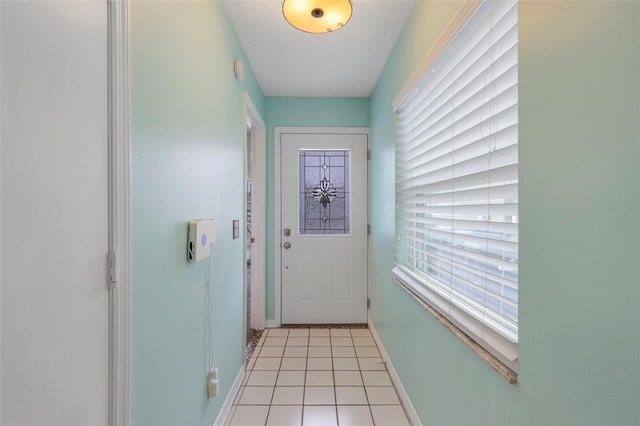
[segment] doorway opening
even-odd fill
[[[254,240],[252,236],[252,221],[251,217],[252,211],[252,178],[251,174],[252,166],[252,153],[251,130],[248,126],[246,135],[247,145],[246,153],[247,153],[245,168],[247,170],[245,183],[246,185],[246,214],[245,218],[246,222],[246,237],[245,241],[246,255],[246,322],[247,325],[245,334],[246,338],[245,344],[247,348],[251,348],[251,336],[255,334],[255,330],[251,328],[251,253],[251,247]],[[247,359],[251,357],[247,352]]]
[[[266,126],[246,91],[243,96],[245,132],[244,149],[244,211],[245,225],[243,229],[244,263],[244,307],[245,311],[244,343],[245,362],[250,358],[252,345],[252,341],[256,340],[265,326],[265,289],[266,275],[265,271],[266,239]]]

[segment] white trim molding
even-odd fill
[[[401,403],[412,426],[421,426],[422,423],[406,391],[403,386],[401,381],[394,367],[372,322],[369,320],[368,325],[382,358],[385,363],[387,369],[392,382],[398,394]]]
[[[270,320],[266,320],[265,326],[267,327],[265,328],[279,328],[280,326],[280,321],[275,319],[268,319]]]
[[[226,424],[228,419],[233,415],[232,409],[234,400],[240,388],[245,377],[245,367],[243,363],[230,390],[222,406],[214,423],[214,426],[222,426]]]
[[[108,47],[109,57],[108,84],[109,136],[108,140],[109,172],[109,275],[108,279],[109,293],[109,382],[108,421],[110,425],[126,426],[130,424],[130,289],[131,285],[130,266],[130,150],[129,117],[129,75],[128,28],[129,0],[109,0],[107,4],[108,12]]]
[[[246,326],[259,330],[265,329],[266,268],[266,138],[266,126],[258,111],[247,92],[243,92],[243,101],[244,121],[252,136],[251,144],[252,208],[252,237],[256,240],[252,246],[250,287],[251,285],[250,319],[251,323]],[[245,158],[247,158],[247,137],[245,131],[244,142]],[[247,177],[247,171],[245,166],[245,182]],[[247,217],[245,203],[244,217]],[[247,195],[245,186],[245,200]]]
[[[1,334],[2,326],[1,314],[2,298],[2,255],[1,251],[2,231],[2,192],[0,188],[0,347],[2,347],[2,332]],[[2,109],[0,106],[0,181],[1,183],[2,170],[1,166],[2,138]],[[0,423],[2,419],[2,386],[0,386]],[[1,26],[2,8],[0,5],[0,47],[2,44],[2,35]],[[0,351],[0,377],[2,377],[2,351]],[[0,54],[0,78],[2,73],[2,59]],[[1,77],[0,80],[0,99],[2,99],[2,91]]]
[[[461,5],[459,9],[441,33],[428,52],[406,82],[402,87],[399,93],[393,101],[393,109],[397,110],[424,74],[432,65],[439,56],[442,51],[456,35],[484,0],[467,0]]]

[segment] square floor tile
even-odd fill
[[[332,370],[332,358],[328,357],[326,358],[322,358],[309,358],[307,361],[307,370]]]
[[[287,341],[287,337],[267,337],[267,338],[264,343],[265,348],[266,347],[281,346],[285,346]]]
[[[335,405],[335,392],[333,387],[326,386],[328,387],[305,387],[304,396],[304,405]]]
[[[355,351],[356,351],[358,357],[381,357],[381,356],[377,348],[375,347],[357,346],[359,347],[355,347]]]
[[[276,347],[264,347],[258,352],[258,356],[263,357],[281,357],[283,356],[284,348],[283,346],[278,346]]]
[[[289,332],[289,337],[308,337],[310,333],[308,328],[299,328],[297,329],[291,329]]]
[[[377,357],[378,358],[358,358],[358,363],[361,370],[382,370],[386,371],[386,364],[381,358]]]
[[[288,370],[295,370],[302,371],[306,369],[306,365],[307,359],[302,357],[296,358],[288,358],[286,357],[282,359],[282,363],[280,369],[285,371]]]
[[[410,425],[370,330],[361,328],[345,329],[284,328],[280,329],[267,329],[262,335],[252,357],[247,364],[243,383],[236,396],[225,425],[238,426],[283,426],[294,425],[349,426],[386,425]]]
[[[337,408],[339,423],[340,426],[372,426],[374,425],[370,410],[368,406],[338,406]]]
[[[334,371],[335,381],[335,386],[362,386],[363,383],[360,371]]]
[[[361,371],[362,377],[364,381],[365,386],[392,386],[392,383],[390,379],[389,374],[385,371]]]
[[[275,328],[271,329],[268,329],[266,335],[270,337],[287,337],[289,333],[289,329],[283,328]]]
[[[269,426],[300,426],[302,421],[302,415],[303,407],[299,405],[297,406],[273,406],[270,408],[266,425]]]
[[[353,337],[371,337],[372,335],[369,329],[352,329],[350,330],[352,338]]]
[[[310,337],[309,341],[309,345],[310,347],[323,346],[330,346],[331,342],[329,337]]]
[[[358,363],[357,358],[333,358],[333,366],[334,370],[338,371],[343,370],[359,370],[360,368]]]
[[[370,346],[375,347],[376,345],[374,339],[371,337],[355,337],[351,338],[353,339],[354,346]]]
[[[337,357],[355,357],[356,355],[356,351],[355,353],[354,347],[332,347],[332,354],[334,358]]]
[[[336,406],[305,406],[303,413],[303,426],[337,426]]]
[[[267,419],[267,415],[269,410],[269,406],[237,406],[235,410],[229,426],[264,426]]]
[[[246,386],[239,401],[239,405],[270,405],[273,393],[273,387],[261,386]]]
[[[279,370],[280,368],[281,358],[259,357],[256,362],[253,368],[254,371],[259,370]]]
[[[289,337],[287,340],[286,346],[289,347],[300,347],[304,346],[304,347],[308,346],[309,342],[309,338],[305,337]]]
[[[360,386],[341,386],[335,388],[336,394],[336,403],[339,405],[368,405],[368,402],[364,387]]]
[[[276,380],[278,373],[277,371],[252,371],[247,382],[247,386],[273,386],[276,384]]]
[[[305,347],[309,346],[309,337],[289,337],[286,346],[291,347]]]
[[[306,377],[306,381],[305,386],[334,386],[333,377],[333,371],[307,371]]]
[[[401,406],[399,405],[388,405],[376,406],[372,405],[371,408],[375,424],[384,425],[405,426],[409,426],[410,424]]]
[[[354,346],[353,341],[351,337],[331,337],[331,346],[333,347],[350,346]]]
[[[309,358],[322,357],[331,357],[331,347],[327,346],[328,347],[309,347],[308,352],[308,356]]]
[[[284,353],[284,357],[307,357],[307,347],[297,347],[289,346],[285,348]]]
[[[303,386],[305,381],[305,371],[280,371],[277,379],[276,386]]]
[[[394,387],[390,386],[379,387],[377,386],[369,386],[365,388],[370,405],[399,405],[400,403],[395,390]]]
[[[274,391],[272,401],[272,405],[303,405],[304,387],[277,386]]]

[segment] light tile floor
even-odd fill
[[[225,424],[229,426],[368,426],[401,426],[410,424],[401,405],[374,340],[368,329],[279,328],[265,330],[250,359],[244,380]]]

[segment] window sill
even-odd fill
[[[501,361],[473,340],[462,330],[419,297],[409,288],[402,283],[398,279],[394,278],[394,282],[429,312],[443,325],[447,328],[482,359],[501,375],[510,384],[517,384],[518,375]]]

